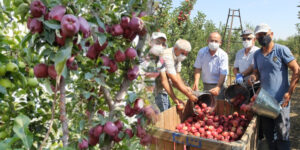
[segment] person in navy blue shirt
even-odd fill
[[[261,24],[256,27],[255,32],[255,36],[259,43],[263,47],[254,53],[254,70],[251,76],[249,77],[248,82],[250,85],[255,81],[260,80],[262,88],[266,90],[270,95],[276,99],[282,108],[280,115],[275,119],[273,119],[261,116],[263,132],[267,140],[268,144],[270,150],[286,150],[290,149],[289,135],[290,123],[290,100],[296,85],[299,79],[299,67],[293,55],[288,47],[279,44],[273,43],[273,33],[270,27],[266,24]],[[292,77],[289,83],[288,76],[288,69],[292,70]]]

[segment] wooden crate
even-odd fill
[[[226,142],[209,139],[204,138],[191,135],[186,135],[175,131],[175,127],[179,124],[186,120],[187,118],[193,114],[193,104],[190,102],[188,102],[183,112],[177,112],[176,107],[173,107],[165,111],[159,115],[160,119],[155,125],[152,134],[155,139],[151,146],[151,150],[256,150],[257,144],[258,122],[257,117],[249,113],[244,115],[253,116],[244,134],[240,140],[232,142]],[[230,104],[223,100],[218,100],[217,103],[216,114],[222,114],[226,115],[231,114],[235,111],[237,111],[242,114],[244,113],[238,111],[237,109],[232,107]]]

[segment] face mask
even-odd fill
[[[181,53],[178,57],[177,55],[177,61],[181,62],[186,59],[186,56],[182,54]]]
[[[160,56],[162,53],[164,49],[165,48],[161,45],[153,45],[149,52],[154,55],[156,56]]]
[[[267,36],[263,36],[259,38],[258,39],[259,44],[264,47],[268,46],[269,44],[272,40],[270,36],[271,35],[265,35]]]
[[[210,50],[215,51],[219,48],[219,43],[211,42],[209,42],[208,46]]]
[[[252,45],[252,40],[245,40],[247,41],[243,41],[243,47],[246,48],[250,48]]]

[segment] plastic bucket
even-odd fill
[[[242,104],[250,99],[250,94],[248,89],[241,85],[237,84],[235,85],[231,85],[226,89],[225,90],[225,97],[227,101],[235,106],[241,106],[241,104]]]
[[[277,118],[280,113],[281,109],[281,107],[277,101],[265,90],[262,88],[261,88],[255,101],[253,106],[251,107],[253,111],[259,115],[274,119]]]
[[[198,99],[198,101],[194,103],[196,104],[205,103],[207,104],[207,106],[211,107],[211,111],[215,111],[213,110],[215,109],[217,104],[215,99],[213,95],[209,92],[207,91],[194,91],[194,95],[199,98]]]

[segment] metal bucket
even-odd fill
[[[280,113],[281,109],[281,107],[277,101],[265,90],[262,88],[261,88],[257,97],[255,101],[253,106],[251,107],[253,111],[259,115],[274,119],[277,118]]]
[[[205,103],[207,104],[207,106],[211,107],[211,111],[215,111],[213,110],[215,109],[217,104],[215,99],[213,95],[210,92],[206,91],[194,91],[193,93],[197,98],[198,96],[198,101],[194,103],[196,104]]]
[[[248,89],[241,85],[237,84],[235,85],[231,85],[226,89],[225,90],[225,97],[227,101],[235,106],[240,106],[245,102],[247,102],[250,98],[250,94]],[[240,95],[243,95],[244,96],[244,100],[239,104],[235,105],[235,103],[234,102],[238,99],[236,98]]]

